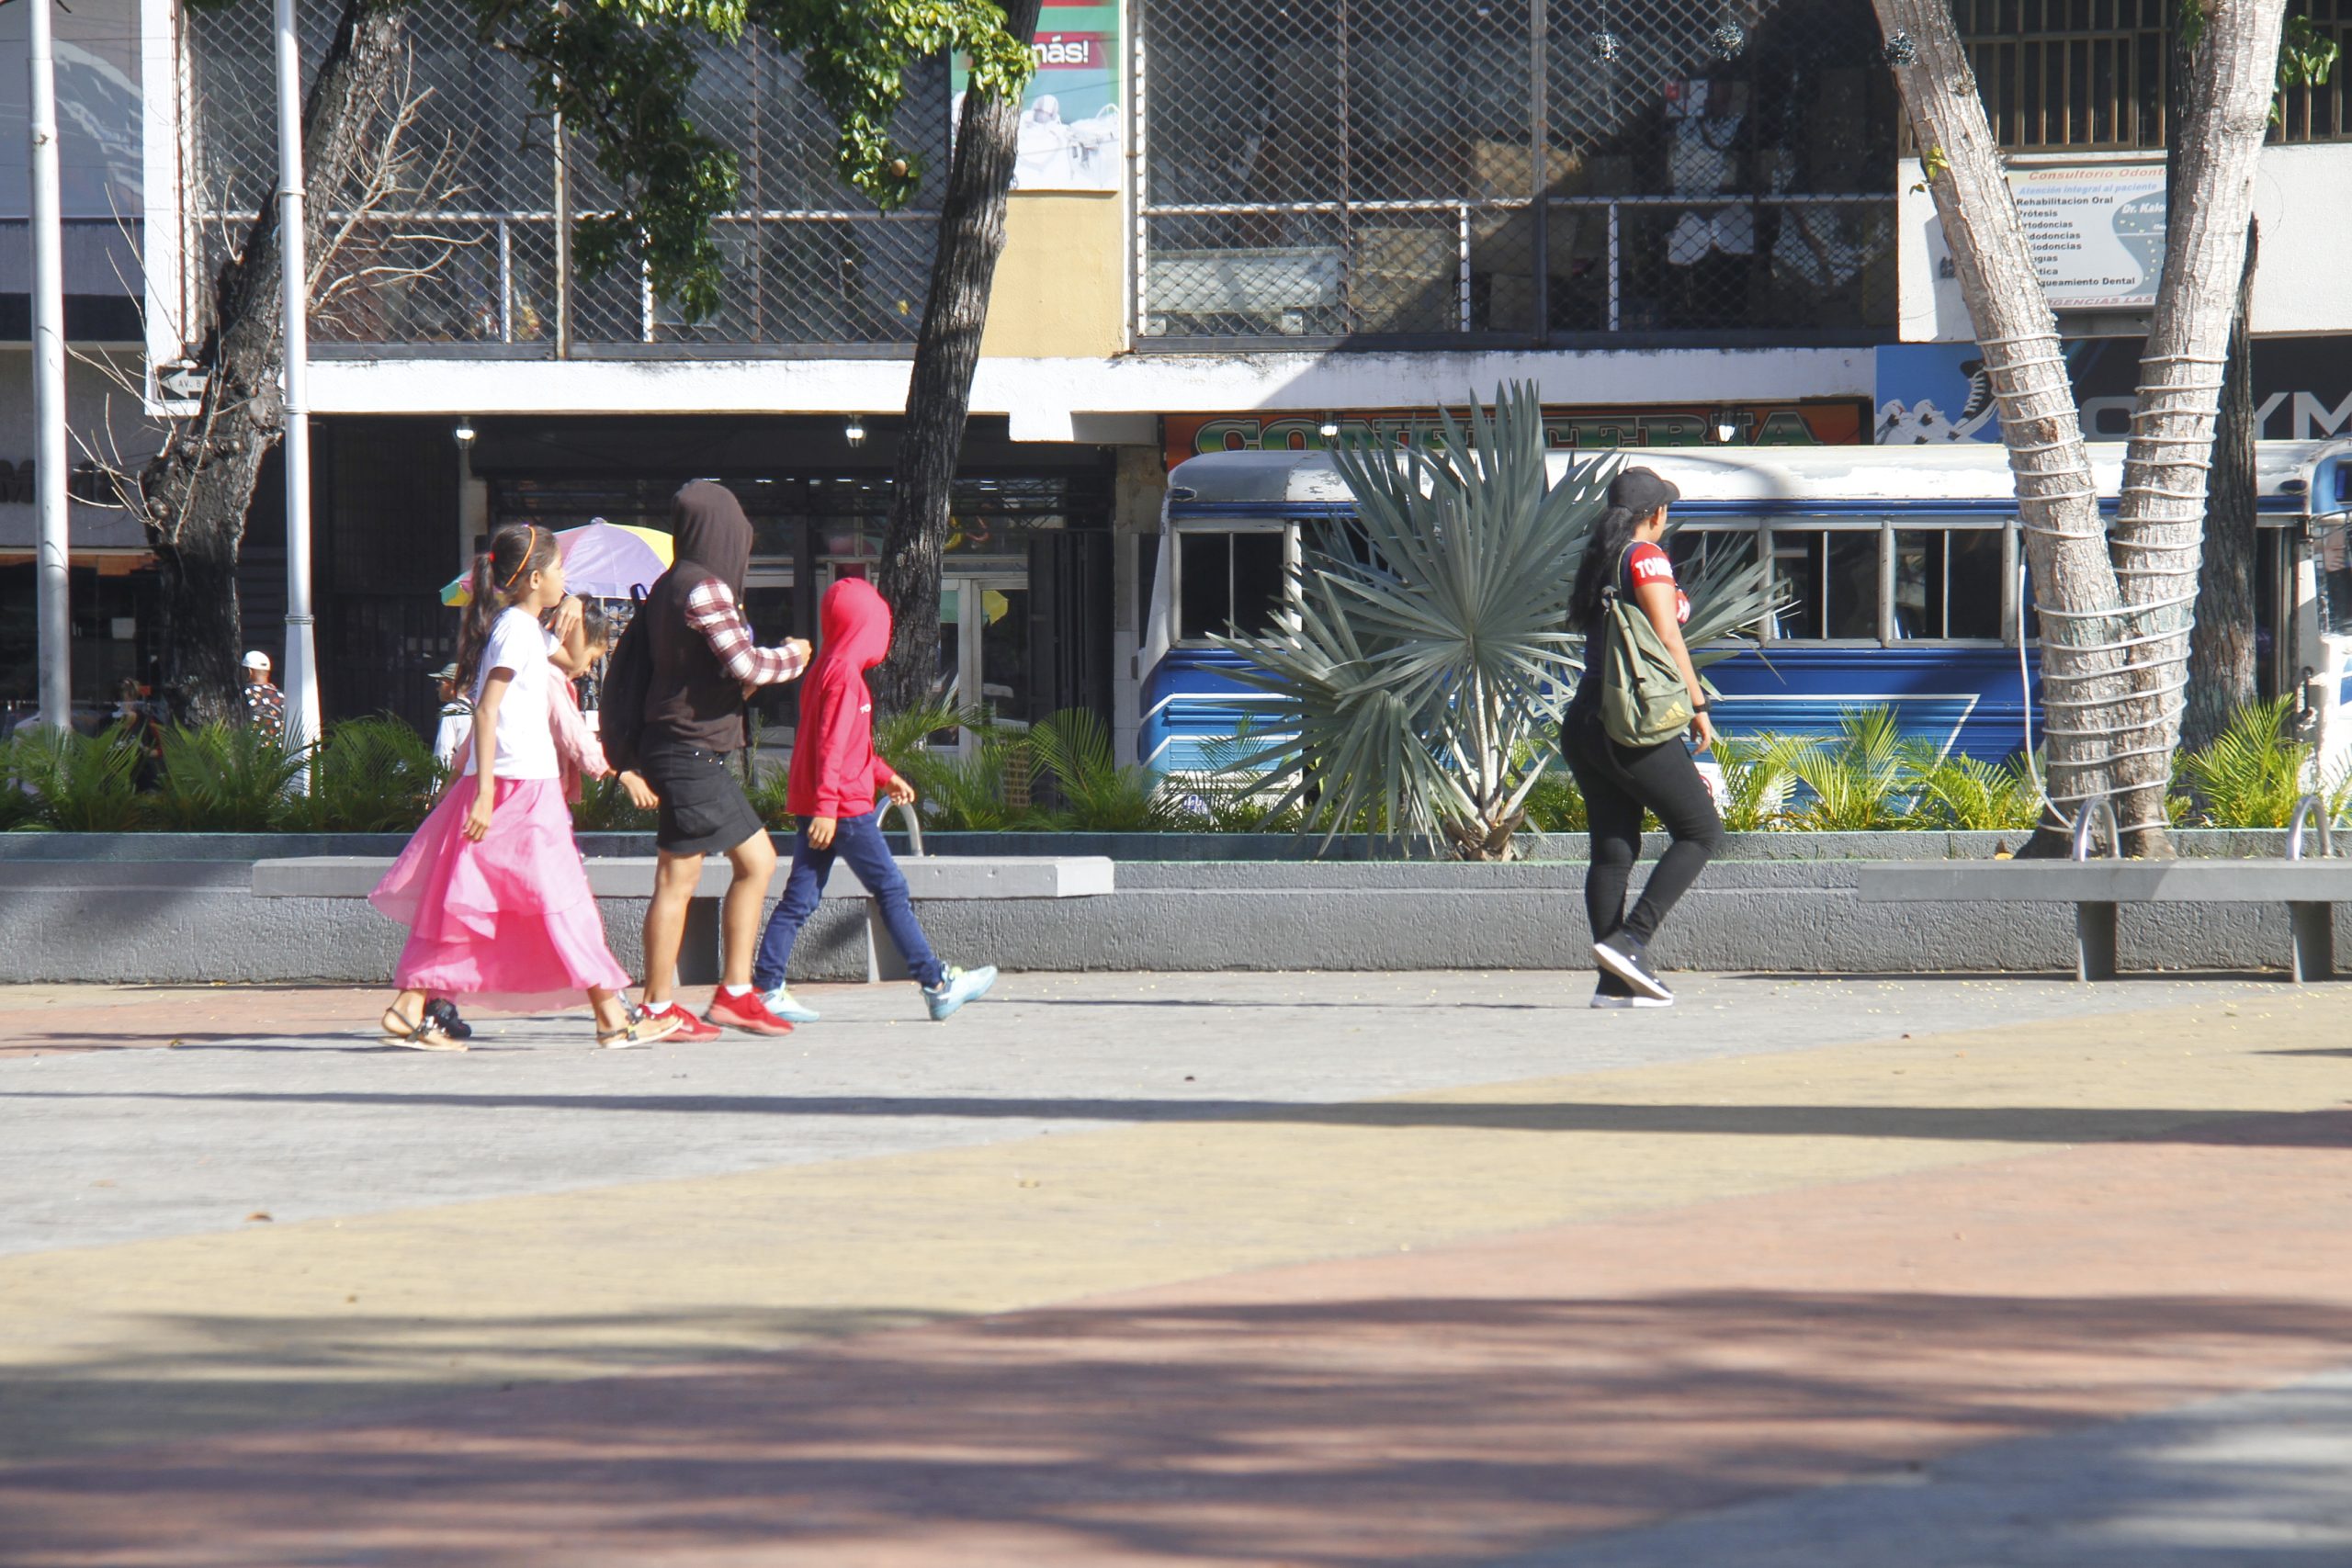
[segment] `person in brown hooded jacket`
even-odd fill
[[[716,481],[695,480],[679,490],[673,504],[673,564],[654,584],[640,612],[649,631],[652,669],[639,740],[641,775],[660,797],[656,886],[645,923],[644,1008],[650,1018],[680,1017],[679,1039],[713,1038],[722,1024],[760,1034],[787,1034],[792,1025],[769,1014],[750,982],[761,914],[777,859],[765,826],[743,793],[729,760],[747,744],[743,705],[750,691],[795,680],[809,663],[810,644],[795,637],[775,648],[760,648],[740,607],[753,542],[752,529],[735,495]],[[722,983],[706,1019],[697,1019],[672,998],[688,908],[707,852],[725,852],[734,869],[721,919]]]

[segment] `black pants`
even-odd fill
[[[1596,942],[1622,930],[1645,945],[1724,841],[1724,829],[1708,787],[1679,739],[1645,748],[1623,748],[1607,739],[1597,706],[1571,709],[1562,727],[1562,750],[1587,804],[1590,839],[1589,863],[1585,890],[1589,919]],[[1631,871],[1638,853],[1644,808],[1656,814],[1674,840],[1653,871],[1630,915],[1623,908]]]

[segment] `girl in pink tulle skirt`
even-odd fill
[[[557,740],[559,686],[567,678],[549,658],[558,646],[538,618],[566,597],[560,553],[550,532],[524,525],[502,528],[478,560],[458,649],[459,681],[474,690],[473,755],[370,897],[377,908],[412,928],[395,972],[400,991],[381,1018],[385,1040],[412,1049],[465,1050],[424,1011],[428,997],[465,998],[481,1006],[522,1012],[557,1008],[584,993],[595,1013],[597,1043],[611,1049],[647,1043],[674,1031],[676,1020],[637,1021],[621,995],[631,980],[612,955],[572,832]]]

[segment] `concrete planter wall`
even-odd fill
[[[1540,845],[1553,859],[1502,864],[1184,858],[1217,836],[940,835],[933,850],[1114,854],[1120,862],[1116,894],[1082,900],[926,904],[922,914],[936,946],[954,963],[996,962],[1012,969],[1232,969],[1588,968],[1579,838],[1563,836]],[[252,898],[251,861],[285,854],[394,852],[401,838],[0,835],[0,980],[321,981],[374,985],[387,980],[405,932],[358,899]],[[2073,964],[2072,908],[2061,904],[1859,906],[1850,896],[1856,861],[1990,855],[2002,835],[1904,832],[1852,835],[1742,834],[1678,910],[1656,951],[1666,967],[1855,973],[1965,970],[2065,971]],[[2126,968],[2248,969],[2283,964],[2290,947],[2284,908],[2175,905],[2124,910],[2120,953]],[[796,978],[853,978],[863,973],[855,904],[833,900],[805,938]],[[2184,833],[2184,853],[2277,855],[2279,833]],[[611,899],[603,910],[611,944],[630,966],[640,939],[642,904]],[[592,852],[648,853],[643,838],[614,834],[587,840]],[[2352,970],[2352,919],[2339,919],[2339,965]]]
[[[1122,862],[1399,863],[1390,845],[1361,835],[1344,836],[1319,855],[1320,840],[1286,833],[1202,833],[940,832],[926,834],[926,851],[937,854],[1102,855]],[[148,832],[121,834],[0,833],[0,866],[12,862],[237,862],[312,855],[393,855],[408,841],[402,834],[214,834]],[[1724,859],[1768,861],[1985,858],[2023,842],[2019,833],[1894,830],[1854,833],[1750,832],[1730,834]],[[2284,833],[2275,829],[2188,829],[2174,834],[2180,853],[2205,856],[2274,856],[2282,852]],[[1584,834],[1522,834],[1519,840],[1525,863],[1582,862],[1589,852]],[[577,840],[588,856],[644,856],[655,852],[650,833],[588,833]],[[1658,853],[1667,840],[1655,833],[1645,840],[1645,855]],[[1416,855],[1408,863],[1433,863],[1435,857]],[[789,853],[789,840],[778,838],[779,851]],[[902,833],[892,838],[904,852]]]

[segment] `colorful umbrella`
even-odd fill
[[[628,598],[634,587],[649,588],[673,559],[673,536],[662,531],[595,520],[589,525],[555,535],[564,558],[567,585],[571,592],[585,597]],[[469,574],[460,574],[441,591],[443,604],[459,607],[470,602]]]

